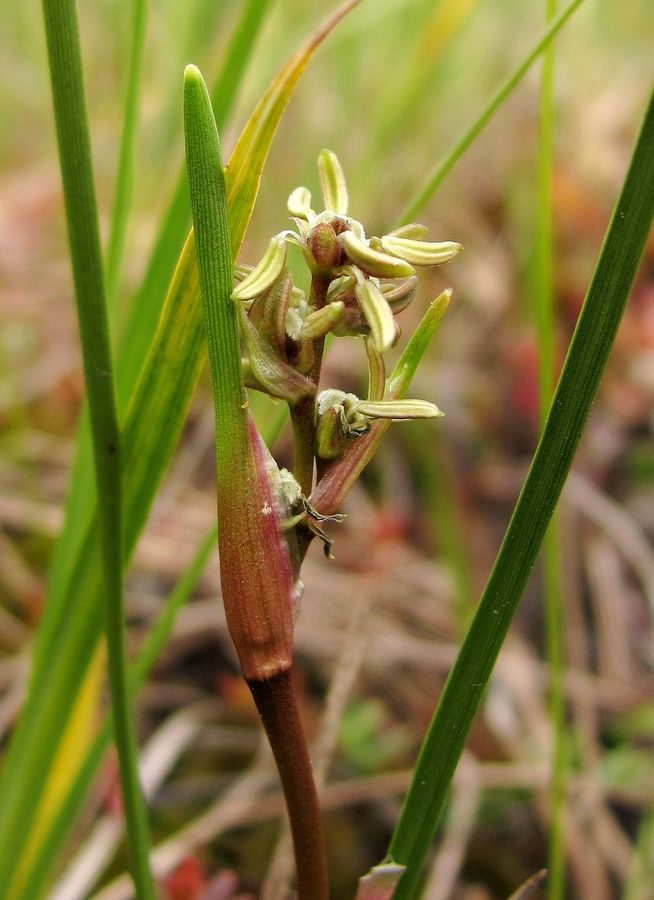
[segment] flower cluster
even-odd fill
[[[350,444],[370,429],[371,419],[397,420],[434,417],[442,414],[433,403],[393,396],[387,383],[383,357],[396,343],[400,332],[395,317],[413,300],[417,282],[416,267],[442,265],[455,257],[463,248],[456,242],[426,242],[426,228],[414,223],[378,237],[368,237],[361,222],[348,215],[348,190],[339,161],[333,151],[323,150],[317,160],[324,210],[314,212],[310,190],[298,186],[288,198],[288,210],[297,228],[284,230],[272,238],[262,260],[254,267],[237,267],[233,299],[238,301],[238,314],[246,355],[244,370],[246,384],[289,402],[292,420],[295,410],[303,409],[305,444],[309,437],[318,463],[340,459]],[[324,340],[328,334],[364,336],[369,365],[369,391],[366,400],[331,388],[317,395]],[[287,244],[300,246],[311,275],[311,288],[308,294],[293,285],[287,266]],[[306,403],[312,404],[311,423],[306,423]],[[310,491],[311,483],[302,486]]]

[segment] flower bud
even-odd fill
[[[284,236],[276,235],[271,240],[263,258],[250,274],[236,286],[232,293],[232,298],[236,300],[247,300],[257,296],[269,288],[281,273],[285,265],[287,252]]]
[[[311,192],[305,187],[300,186],[293,191],[288,198],[287,205],[288,210],[291,216],[301,219],[306,220],[315,215],[314,211],[311,207]]]
[[[326,210],[329,210],[341,216],[347,215],[348,205],[348,193],[345,178],[339,161],[334,152],[323,148],[318,158],[318,169],[321,188]]]
[[[341,238],[345,250],[350,260],[363,271],[374,276],[384,278],[401,278],[413,275],[415,271],[412,265],[404,260],[373,249],[367,244],[356,237],[352,231],[345,231]]]
[[[369,278],[358,283],[355,288],[356,297],[363,311],[370,329],[372,344],[379,353],[384,353],[393,346],[398,336],[398,329],[391,310],[379,288]]]
[[[385,234],[381,239],[384,249],[389,253],[415,265],[426,266],[441,265],[451,260],[463,249],[461,244],[457,242],[447,242],[433,243]]]
[[[309,314],[304,321],[301,328],[301,338],[312,340],[323,337],[332,330],[342,317],[345,307],[343,301],[336,301],[325,306]]]

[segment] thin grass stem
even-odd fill
[[[555,510],[543,542],[543,591],[545,615],[546,649],[549,677],[549,713],[552,731],[552,748],[550,802],[550,825],[547,887],[549,900],[563,900],[565,882],[564,812],[565,806],[566,762],[563,626],[563,590],[559,515]],[[550,43],[543,52],[539,105],[539,137],[537,159],[536,225],[533,274],[534,306],[538,352],[538,387],[540,424],[544,427],[552,399],[555,376],[555,330],[554,305],[552,180],[554,116],[554,46]],[[551,21],[556,13],[556,0],[545,0],[546,18]]]
[[[413,220],[431,198],[444,179],[478,135],[484,128],[541,54],[584,0],[573,0],[570,4],[553,20],[515,70],[503,83],[481,113],[459,140],[428,174],[423,183],[392,227],[398,227]]]
[[[113,210],[106,259],[106,288],[110,317],[113,317],[117,291],[119,286],[129,212],[133,191],[135,160],[135,147],[137,130],[142,67],[147,20],[147,0],[132,0],[130,49],[124,119],[120,146],[118,167]]]

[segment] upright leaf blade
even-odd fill
[[[470,728],[567,475],[635,277],[654,212],[654,93],[650,101],[622,191],[618,199],[557,387],[546,425],[480,604],[446,684],[423,746],[409,791],[389,847],[389,858],[408,867],[393,896],[397,900],[414,896],[426,854],[431,844],[453,775]]]

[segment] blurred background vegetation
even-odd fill
[[[447,415],[442,421],[395,426],[370,471],[348,501],[348,521],[336,534],[334,563],[311,553],[297,638],[308,728],[331,761],[325,799],[337,898],[350,896],[357,877],[384,854],[414,758],[471,609],[483,586],[538,437],[536,361],[531,282],[538,124],[538,73],[536,66],[454,169],[421,216],[433,240],[460,240],[467,250],[454,264],[421,280],[418,299],[404,315],[407,335],[427,301],[450,284],[455,297],[428,361],[418,372],[415,394],[437,402]],[[574,752],[568,786],[566,845],[572,897],[621,897],[638,858],[653,854],[646,813],[654,804],[654,545],[654,244],[651,240],[562,505],[568,719]],[[21,702],[30,643],[41,614],[50,552],[59,528],[83,390],[39,3],[6,0],[0,42],[0,291],[0,730],[5,740]],[[317,192],[316,156],[325,145],[338,153],[349,182],[352,213],[376,232],[388,229],[433,165],[467,127],[542,31],[543,4],[513,0],[363,0],[311,62],[276,137],[241,260],[254,263],[286,220],[285,197],[300,183]],[[155,837],[168,836],[209,806],[215,813],[198,843],[178,835],[166,889],[172,897],[258,895],[276,839],[279,804],[260,748],[257,718],[238,676],[217,600],[217,562],[212,558],[138,707],[144,741],[178,716],[192,713],[202,725],[172,753],[153,802]],[[540,579],[535,572],[462,764],[432,863],[428,898],[504,898],[546,861],[549,728]],[[556,42],[554,217],[557,356],[565,351],[624,172],[651,84],[654,11],[649,0],[586,0]],[[181,92],[183,66],[195,61],[210,81],[217,72],[243,4],[160,0],[150,9],[138,145],[137,173],[119,301],[123,324],[182,163]],[[213,425],[207,378],[203,377],[175,460],[139,546],[127,585],[133,647],[138,646],[156,609],[180,577],[214,516],[212,460]],[[99,0],[79,8],[97,189],[105,235],[110,219],[123,111],[130,4],[124,0]],[[280,64],[328,11],[324,4],[272,1],[223,143],[226,158],[246,118]],[[347,390],[361,390],[364,357],[355,341],[341,341],[327,362],[326,380]],[[67,856],[84,852],[82,838],[113,807],[115,772],[107,766]],[[330,723],[319,725],[328,691],[336,710]],[[119,852],[106,871],[116,876],[125,864]],[[289,459],[285,435],[277,447],[281,461]]]

